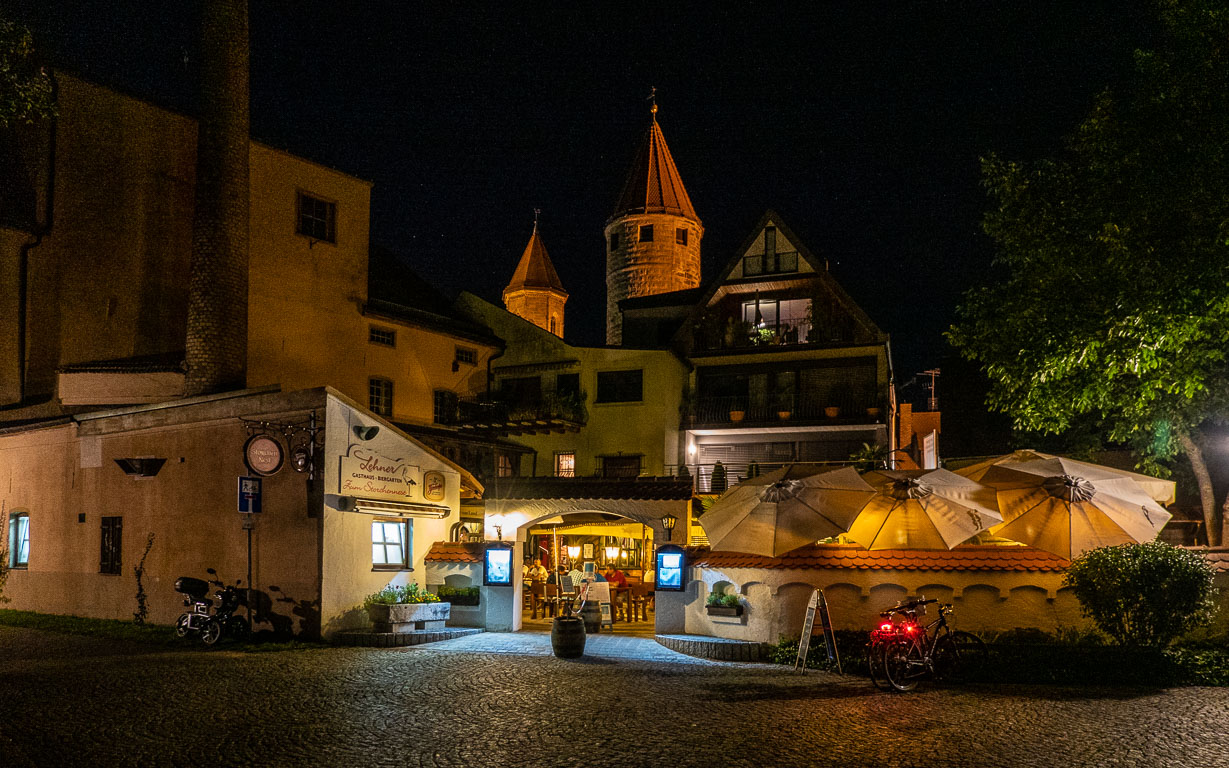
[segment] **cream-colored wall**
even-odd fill
[[[789,241],[782,229],[777,229],[775,248],[777,254],[799,250],[798,245]],[[749,247],[743,252],[743,256],[760,255],[765,254],[765,243],[764,230],[761,229]],[[797,258],[797,274],[810,273],[815,271],[808,261],[799,254]],[[741,259],[727,276],[726,280],[735,280],[744,278],[743,267],[744,263]],[[765,226],[780,226],[778,222],[770,220]],[[763,275],[754,275],[751,277],[760,277]]]

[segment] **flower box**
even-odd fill
[[[741,410],[730,410],[729,415],[730,421],[735,422],[741,422],[745,417],[745,411]]]
[[[445,623],[450,616],[451,603],[443,602],[410,604],[374,604],[367,606],[368,614],[373,623],[375,632],[401,634],[408,633],[418,630],[437,630],[445,628]]]
[[[741,605],[737,606],[709,605],[705,607],[707,614],[713,616],[737,617],[742,615],[745,607]]]
[[[441,601],[452,605],[463,606],[475,606],[479,605],[479,595],[452,595],[450,596],[442,596]]]

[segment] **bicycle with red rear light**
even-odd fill
[[[916,618],[926,613],[926,606],[939,601],[925,598],[898,605],[893,611],[906,617],[897,626],[895,636],[881,644],[882,672],[893,689],[904,692],[913,690],[923,678],[932,677],[939,680],[956,681],[975,675],[984,667],[987,652],[984,642],[974,634],[952,629],[947,621],[953,610],[952,604],[940,604],[938,619],[928,624],[922,625]]]
[[[892,686],[888,680],[884,671],[884,650],[891,642],[896,640],[903,633],[903,626],[916,622],[916,614],[911,607],[911,604],[899,603],[895,606],[879,613],[881,621],[870,634],[867,651],[868,666],[870,680],[875,687],[884,690],[891,690]]]

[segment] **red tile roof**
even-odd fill
[[[1216,550],[1205,550],[1204,553],[1207,559],[1214,569],[1220,572],[1229,572],[1229,549],[1220,549]]]
[[[815,545],[795,550],[777,558],[698,548],[691,551],[689,559],[694,565],[719,568],[815,569],[850,568],[868,570],[1010,571],[1035,571],[1062,572],[1070,562],[1045,551],[1023,546],[963,545],[949,551],[913,550],[884,550],[868,551],[854,545]]]
[[[699,222],[696,214],[655,116],[639,150],[611,219],[630,213],[664,213],[678,215]]]
[[[560,279],[548,255],[535,223],[533,232],[509,284],[504,290],[504,294],[526,288],[544,288],[554,290],[567,295]]]
[[[485,542],[435,542],[423,559],[427,562],[475,563],[482,563]]]

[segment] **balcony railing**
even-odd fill
[[[475,397],[458,399],[455,413],[445,414],[439,423],[461,428],[506,434],[576,431],[587,422],[587,412],[583,400],[577,396],[561,396],[549,393],[535,400],[503,400],[497,393],[489,397]]]
[[[734,321],[725,325],[716,323],[700,329],[695,334],[695,350],[711,350],[757,348],[770,349],[774,347],[814,343],[822,340],[813,337],[813,327],[810,321],[800,321],[795,324],[784,325],[779,328],[757,328],[748,323]]]
[[[725,477],[724,485],[720,480],[714,485],[713,477],[716,464],[695,464],[683,465],[666,465],[665,470],[668,475],[679,476],[691,476],[694,492],[698,494],[722,493],[751,475],[750,465],[754,463],[758,469],[758,474],[766,474],[787,465],[815,467],[817,470],[834,469],[854,464],[848,461],[790,462],[721,462]]]
[[[852,424],[881,423],[886,415],[878,398],[872,394],[861,395],[847,392],[826,395],[803,393],[795,395],[776,395],[761,399],[744,396],[698,397],[691,408],[691,426],[763,426],[769,424],[808,423]]]

